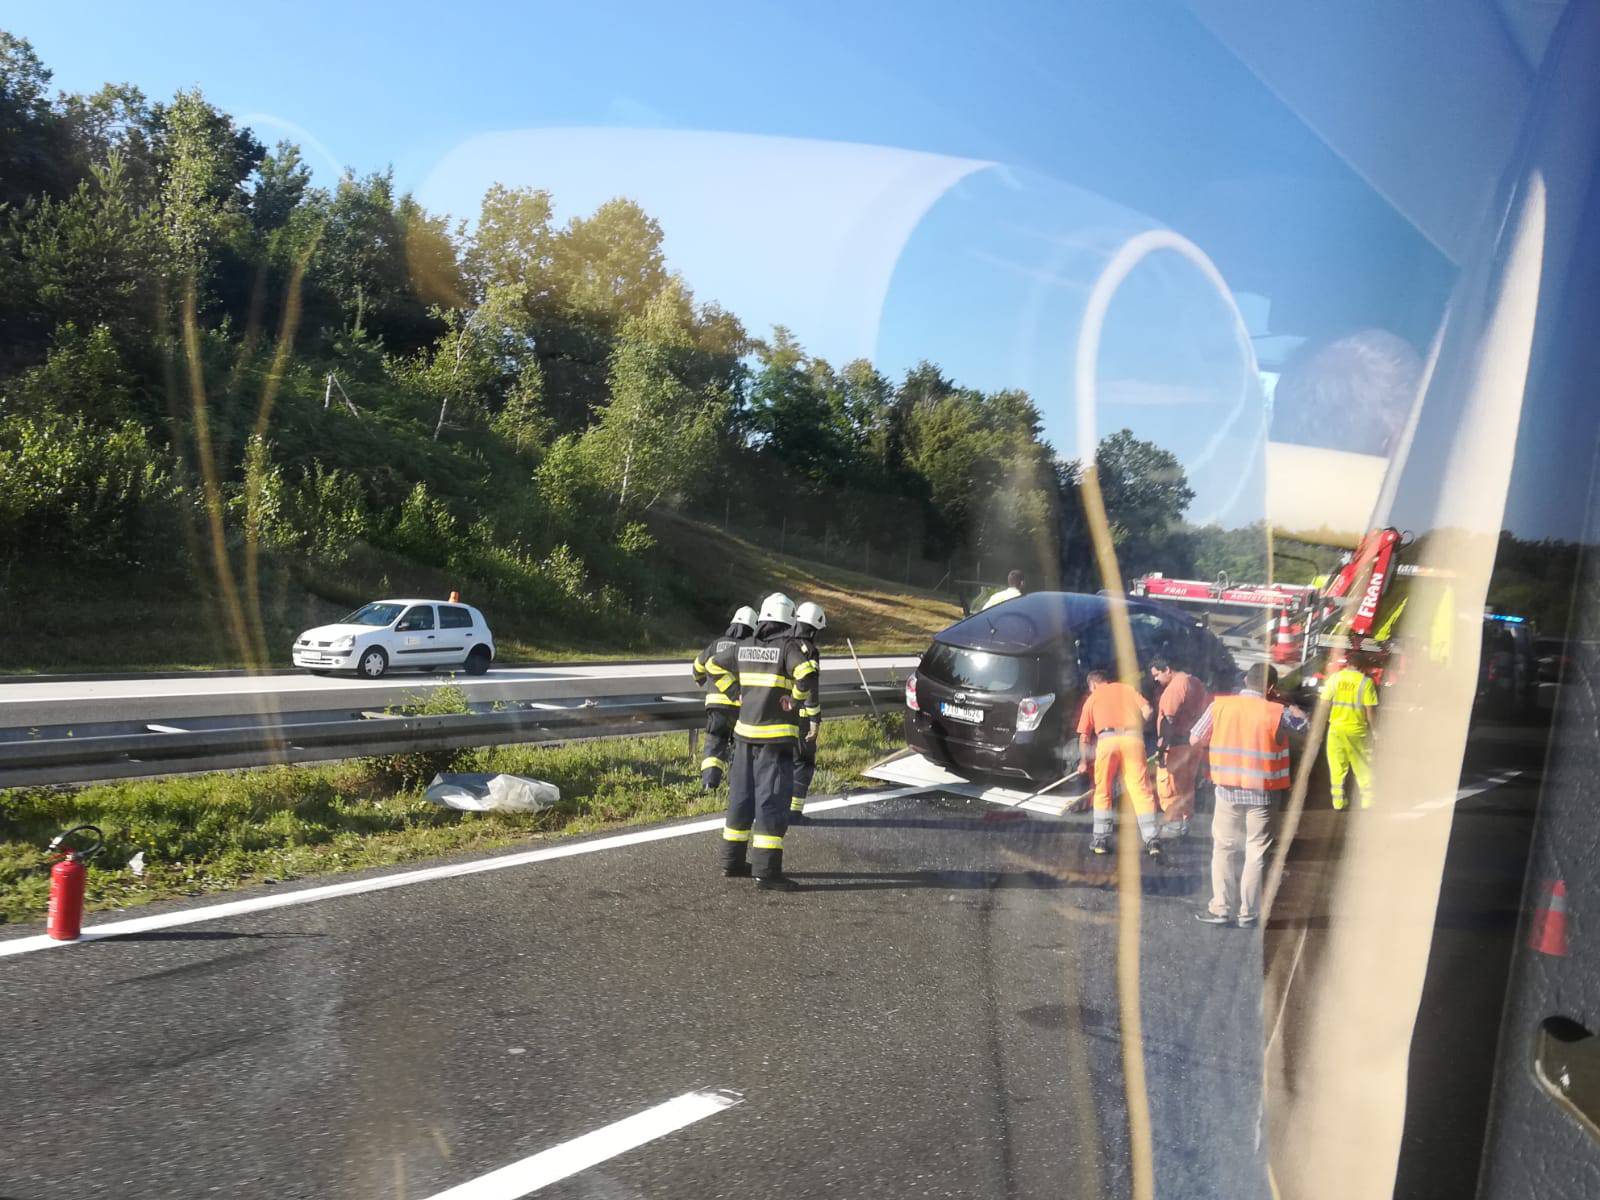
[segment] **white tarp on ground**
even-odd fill
[[[899,784],[932,788],[1008,807],[1061,816],[1082,793],[1082,783],[1070,780],[1043,795],[969,780],[933,763],[920,753],[908,752],[869,768],[865,773],[869,777]]]
[[[466,811],[502,811],[535,812],[552,807],[560,801],[560,790],[549,782],[507,774],[456,773],[441,773],[436,775],[424,795],[431,802]]]

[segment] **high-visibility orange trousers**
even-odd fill
[[[1158,766],[1156,781],[1157,797],[1166,821],[1186,820],[1194,814],[1196,784],[1203,748],[1185,744],[1166,748],[1164,763]]]
[[[1131,799],[1144,841],[1149,842],[1155,837],[1157,805],[1150,781],[1143,736],[1111,735],[1096,739],[1095,751],[1094,837],[1109,836],[1114,826],[1114,783],[1120,778],[1124,791]]]

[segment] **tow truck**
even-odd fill
[[[1216,582],[1170,579],[1157,572],[1134,581],[1133,594],[1216,609],[1261,610],[1276,617],[1271,658],[1286,670],[1285,687],[1316,685],[1328,669],[1337,669],[1353,650],[1365,654],[1379,683],[1392,682],[1398,661],[1394,639],[1399,617],[1413,598],[1418,580],[1437,580],[1441,584],[1429,598],[1437,607],[1450,605],[1449,573],[1396,559],[1412,541],[1411,536],[1392,527],[1370,530],[1353,550],[1347,551],[1338,570],[1307,585],[1276,583],[1234,583],[1221,575]],[[1262,639],[1223,636],[1233,648]],[[1360,597],[1349,609],[1351,595]]]

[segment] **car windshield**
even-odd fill
[[[923,658],[919,670],[930,678],[959,689],[988,692],[1008,692],[1031,686],[1033,670],[1031,660],[1021,657],[962,648],[944,643],[935,643]]]
[[[379,627],[391,625],[400,614],[404,606],[396,604],[375,602],[368,604],[344,617],[339,623]]]
[[[1600,0],[1069,0],[804,3],[7,3],[0,7],[0,1015],[0,1198],[841,1196],[1165,1200],[1586,1195],[1600,1192],[1600,314]]]

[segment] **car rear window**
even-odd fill
[[[943,643],[935,643],[923,658],[920,671],[932,679],[958,688],[977,691],[1002,692],[1029,686],[1033,676],[1031,660],[958,647]]]
[[[472,626],[473,622],[470,612],[464,608],[448,606],[439,606],[440,627],[444,629],[463,628],[468,628]]]

